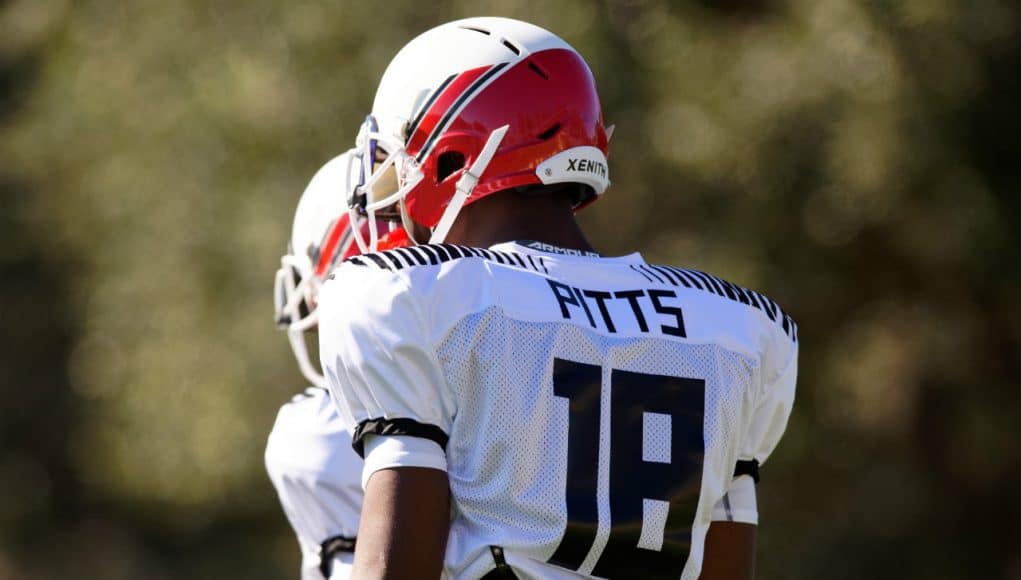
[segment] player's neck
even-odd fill
[[[533,240],[564,248],[586,251],[594,251],[575,219],[568,197],[559,195],[524,197],[508,191],[486,197],[465,207],[454,223],[446,239],[450,243],[479,247],[485,247],[504,242],[519,240]]]

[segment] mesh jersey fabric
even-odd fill
[[[297,536],[302,555],[301,580],[322,580],[319,552],[323,541],[336,536],[355,537],[358,527],[363,495],[360,483],[362,460],[351,448],[351,429],[344,424],[328,391],[315,387],[310,387],[281,407],[267,442],[265,453],[265,465],[287,518]],[[330,579],[343,579],[349,576],[353,553],[338,553]]]
[[[427,437],[445,449],[454,510],[444,567],[450,578],[477,578],[493,567],[490,545],[502,546],[507,561],[521,578],[634,577],[697,579],[712,508],[725,494],[738,460],[766,461],[784,431],[793,401],[797,355],[797,326],[767,297],[700,272],[649,265],[638,254],[617,258],[554,255],[511,243],[483,249],[447,245],[419,246],[360,256],[343,265],[322,291],[320,306],[321,359],[327,381],[348,421],[359,425],[354,442],[369,434]]]

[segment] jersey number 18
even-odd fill
[[[705,380],[638,373],[616,369],[610,369],[609,449],[601,450],[601,398],[603,369],[599,366],[555,358],[553,384],[555,397],[567,399],[569,410],[566,486],[567,523],[560,543],[548,561],[558,566],[606,578],[680,578],[690,550],[692,525],[698,504],[704,452],[703,436]],[[599,485],[599,452],[608,453],[610,479],[602,492]],[[609,511],[609,521],[599,526],[600,504]]]

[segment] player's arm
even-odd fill
[[[705,542],[701,575],[701,580],[750,580],[754,577],[756,536],[758,520],[757,500],[754,476],[750,474],[740,474],[732,479],[724,496],[715,504],[711,514],[711,522]]]
[[[446,472],[435,469],[415,467],[400,467],[376,470],[367,481],[352,579],[399,579],[439,578],[441,572],[449,525],[449,490]]]
[[[441,571],[449,525],[450,505],[445,446],[457,408],[432,345],[430,320],[402,276],[383,270],[347,264],[337,270],[337,281],[324,285],[320,307],[320,355],[328,387],[334,395],[342,418],[354,427],[352,446],[365,459],[362,478],[365,495],[355,554],[353,578],[438,578]]]
[[[774,450],[785,429],[793,403],[797,373],[798,343],[790,341],[786,335],[777,332],[776,343],[768,358],[772,371],[766,379],[761,397],[754,412],[734,476],[724,497],[714,506],[711,523],[705,542],[701,580],[752,580],[755,574],[755,554],[758,518],[757,497],[758,468]]]
[[[700,580],[750,580],[754,579],[756,535],[757,528],[755,524],[731,521],[712,521],[705,542],[704,556]]]

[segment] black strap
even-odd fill
[[[320,562],[319,569],[324,578],[329,578],[332,573],[333,560],[336,555],[342,552],[354,552],[356,543],[356,538],[352,537],[347,537],[338,535],[330,538],[321,543],[319,553]]]
[[[498,546],[490,546],[490,550],[496,566],[486,574],[479,579],[482,580],[519,580],[511,567],[506,562],[503,548]]]
[[[448,441],[448,436],[442,429],[435,425],[422,423],[410,418],[400,418],[390,419],[380,418],[378,419],[367,419],[358,424],[353,434],[352,443],[353,448],[359,456],[364,458],[364,437],[369,434],[380,435],[402,435],[413,436],[428,439],[437,443],[444,450]]]
[[[734,473],[734,478],[744,475],[748,475],[752,477],[755,483],[758,483],[760,479],[759,474],[759,462],[754,459],[750,460],[738,460],[736,466]]]

